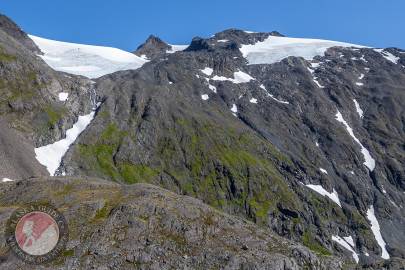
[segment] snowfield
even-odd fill
[[[240,49],[243,56],[247,59],[249,64],[272,64],[280,61],[290,56],[301,57],[307,60],[312,60],[316,55],[323,56],[327,49],[335,46],[346,47],[355,47],[360,48],[365,47],[348,43],[317,39],[292,38],[286,37],[269,36],[265,41],[252,44],[242,45]]]
[[[95,109],[89,115],[79,116],[77,122],[71,128],[66,131],[66,138],[63,139],[51,144],[37,148],[35,148],[36,159],[38,160],[40,164],[44,165],[47,169],[51,176],[54,176],[56,171],[59,167],[62,159],[65,154],[68,150],[70,146],[77,138],[86,128],[90,124],[93,119],[95,114]]]
[[[30,35],[29,36],[45,55],[39,55],[47,64],[55,70],[77,75],[81,75],[90,78],[97,78],[107,74],[122,70],[138,69],[149,60],[139,57],[133,54],[116,48],[99,46],[87,45],[56,41]]]

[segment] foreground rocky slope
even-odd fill
[[[6,183],[0,186],[0,223],[3,228],[12,211],[17,207],[36,202],[50,203],[60,209],[68,221],[70,240],[65,251],[60,259],[37,269],[254,269],[339,269],[341,264],[336,257],[319,257],[303,246],[288,241],[257,227],[255,224],[224,214],[191,197],[181,196],[160,188],[145,184],[138,184],[130,186],[115,184],[95,179],[81,179],[77,178],[52,178],[32,179],[25,181]],[[26,265],[13,256],[1,238],[0,245],[0,261],[2,269],[32,269],[32,265]]]
[[[272,52],[269,58],[246,53],[247,49],[271,38],[282,38],[279,33],[249,33],[238,30],[227,30],[208,39],[195,38],[186,50],[168,54],[172,47],[153,36],[134,53],[151,61],[136,70],[122,71],[91,80],[54,71],[36,56],[38,52],[26,35],[10,22],[2,22],[0,30],[2,51],[1,66],[2,93],[0,106],[3,126],[15,129],[0,135],[0,139],[8,143],[5,153],[16,143],[6,134],[19,133],[29,149],[27,156],[6,154],[1,156],[8,168],[1,171],[4,177],[19,179],[47,174],[33,158],[32,148],[52,143],[64,137],[79,115],[87,114],[100,102],[92,122],[69,149],[56,173],[72,176],[67,180],[84,179],[67,185],[66,196],[85,185],[86,177],[98,177],[124,184],[146,182],[198,198],[216,208],[253,221],[266,233],[274,232],[308,248],[317,256],[308,266],[319,267],[319,261],[337,262],[335,256],[343,258],[333,268],[362,266],[372,269],[401,269],[405,255],[404,211],[405,195],[404,107],[405,101],[405,53],[399,49],[376,50],[369,48],[355,48],[345,44],[327,49],[314,58],[290,57],[274,61]],[[251,257],[238,258],[234,268],[250,260],[258,269],[266,267],[252,257],[264,257],[263,250],[255,249]],[[293,251],[284,264],[303,268],[308,261],[298,262]],[[130,187],[103,183],[112,189],[158,189],[139,185]],[[270,266],[281,266],[282,257],[270,251]],[[69,99],[63,102],[57,98],[60,92],[69,92]],[[75,252],[69,263],[83,266]],[[65,197],[53,196],[55,205],[63,205]],[[22,182],[17,185],[12,184],[5,194],[13,194],[13,188],[30,183]],[[90,263],[101,264],[105,258],[95,257]],[[378,235],[373,219],[377,220],[382,236]],[[101,249],[105,249],[109,239],[100,242]],[[215,265],[227,264],[219,256]],[[221,245],[216,254],[227,249]],[[125,204],[133,204],[132,200],[124,200]],[[342,247],[342,241],[349,249]]]

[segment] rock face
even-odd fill
[[[405,145],[404,113],[405,95],[405,51],[394,48],[379,50],[370,48],[336,47],[325,48],[312,59],[309,52],[301,57],[289,56],[270,63],[252,64],[258,57],[249,58],[241,49],[248,45],[263,44],[270,38],[284,38],[278,32],[254,33],[231,29],[207,39],[195,37],[187,49],[167,54],[168,45],[153,35],[134,53],[147,56],[151,61],[136,70],[121,71],[98,78],[94,84],[86,78],[64,74],[51,70],[16,38],[0,28],[0,42],[5,56],[1,62],[1,79],[8,84],[1,88],[0,107],[2,116],[9,125],[17,128],[38,147],[59,140],[80,114],[91,110],[95,98],[101,103],[92,122],[71,147],[63,159],[59,172],[66,172],[68,179],[84,178],[76,184],[83,187],[88,176],[114,181],[118,184],[104,184],[107,189],[149,194],[150,189],[179,198],[183,198],[155,187],[136,184],[142,182],[160,186],[176,193],[197,198],[221,211],[253,221],[257,230],[275,233],[312,250],[296,253],[290,244],[286,257],[280,257],[278,252],[269,251],[269,257],[256,248],[249,258],[236,252],[226,258],[225,244],[207,243],[213,253],[202,251],[193,257],[183,252],[194,250],[188,241],[186,247],[164,245],[165,253],[176,251],[182,264],[174,264],[174,268],[191,268],[201,262],[202,268],[227,265],[229,269],[266,269],[320,267],[326,259],[331,269],[357,267],[353,258],[359,257],[359,265],[373,269],[401,269],[405,255]],[[93,244],[91,258],[76,261],[81,251],[76,251],[67,265],[78,267],[103,264],[112,256],[107,247],[111,243],[110,234],[131,214],[144,213],[133,205],[133,201],[124,199],[125,208],[116,204],[104,210],[118,220],[106,220],[98,244]],[[150,267],[165,268],[164,264],[148,264],[159,251],[154,246],[144,253],[124,241],[129,235],[119,231],[122,242],[113,250],[124,250],[139,257],[128,260],[137,266],[137,260],[148,263],[143,269]],[[9,82],[31,79],[25,69],[32,69],[41,82],[32,92],[31,84],[19,84],[15,101]],[[369,216],[372,207],[386,246],[377,242]],[[346,243],[353,252],[332,240],[334,236],[353,238]],[[67,103],[56,101],[57,92],[70,92]],[[174,208],[184,217],[203,210]],[[153,227],[149,241],[158,241],[161,228]],[[292,53],[289,45],[273,52],[278,55]],[[212,254],[222,254],[212,261],[212,266],[202,259]],[[62,114],[47,113],[46,107],[61,108]],[[164,213],[173,210],[169,203],[160,208]],[[53,204],[62,205],[64,198],[54,197]],[[390,257],[389,261],[381,258],[384,247]],[[37,130],[38,123],[47,122],[55,120]],[[115,261],[117,267],[123,267],[122,258]],[[67,195],[79,188],[72,182],[73,191],[68,189]],[[187,229],[203,230],[195,224]],[[145,195],[142,200],[147,204],[151,197]],[[173,221],[177,229],[186,226]],[[11,184],[6,192],[14,192]],[[209,209],[199,201],[200,208]],[[92,179],[87,185],[95,185]],[[182,208],[182,204],[172,206]]]
[[[46,176],[47,174],[43,167],[36,161],[32,142],[28,141],[24,136],[13,129],[3,120],[0,120],[0,128],[1,132],[0,141],[0,174],[2,178],[6,178],[14,180],[17,179],[26,179],[35,176]]]
[[[61,212],[69,222],[70,239],[62,258],[42,267],[41,269],[256,269],[311,269],[337,269],[342,266],[336,257],[319,257],[305,247],[291,242],[259,228],[255,224],[224,214],[191,197],[181,196],[155,186],[140,184],[125,186],[94,179],[76,179],[51,178],[34,179],[0,185],[1,204],[0,225],[5,226],[6,218],[17,206],[40,201],[46,201],[65,211]],[[8,251],[2,238],[0,244],[0,257],[2,269],[32,269],[32,265],[26,265],[17,259]]]
[[[0,28],[9,35],[16,40],[22,45],[29,50],[34,53],[41,53],[39,49],[32,40],[28,38],[27,34],[23,31],[11,20],[6,16],[1,14],[0,15]]]

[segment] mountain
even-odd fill
[[[72,256],[61,261],[61,268],[70,264],[86,268],[90,264],[99,265],[118,253],[107,252],[110,234],[117,229],[116,215],[142,217],[133,207],[140,201],[147,205],[157,205],[171,223],[181,246],[171,247],[165,241],[163,254],[175,256],[153,267],[147,258],[156,253],[155,244],[139,258],[128,261],[142,269],[175,267],[241,269],[355,269],[401,269],[405,262],[405,209],[405,144],[404,113],[405,51],[397,48],[379,49],[333,41],[284,37],[279,32],[259,33],[230,29],[208,38],[195,37],[188,46],[169,45],[153,35],[132,54],[117,49],[58,42],[20,34],[20,28],[0,28],[2,100],[0,106],[2,119],[9,129],[25,139],[20,148],[31,154],[2,155],[2,161],[15,167],[1,171],[0,177],[22,181],[2,184],[2,206],[8,208],[18,203],[17,196],[25,203],[50,196],[52,204],[60,206],[67,218],[79,212],[84,202],[72,200],[71,209],[66,207],[65,196],[80,198],[80,190],[94,190],[95,195],[83,213],[95,218],[97,209],[102,209],[107,197],[96,190],[113,193],[122,189],[128,194],[111,204],[100,222],[103,227],[100,244],[81,236],[79,242],[94,247],[87,264],[78,265],[83,250],[71,243]],[[202,203],[215,207],[216,219],[235,220],[234,227],[224,229],[234,232],[233,237],[247,240],[253,235],[268,244],[271,240],[263,234],[285,241],[286,249],[279,250],[254,248],[242,253],[234,244],[217,243],[212,236],[204,246],[215,246],[215,253],[202,247],[184,257],[184,251],[195,250],[197,238],[189,239],[183,224],[185,217],[213,209]],[[121,233],[118,251],[132,252],[143,245],[123,243],[128,235]],[[203,232],[207,226],[194,218],[190,228]],[[160,236],[163,227],[150,232],[153,244]],[[118,268],[125,268],[121,257],[110,262]],[[248,225],[260,232],[246,235]],[[1,133],[0,139],[11,141],[12,136]],[[166,204],[154,201],[156,191]],[[50,189],[41,189],[50,182],[54,183]],[[95,232],[96,228],[88,225],[86,231]],[[38,197],[28,195],[31,187]],[[59,189],[64,190],[62,196],[55,196]],[[294,246],[306,252],[295,253]],[[230,251],[227,262],[222,256]],[[174,218],[171,210],[180,211]],[[81,226],[73,223],[72,231]],[[172,264],[172,258],[182,264]]]

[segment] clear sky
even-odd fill
[[[172,44],[188,44],[194,36],[208,37],[217,32],[230,28],[269,32],[275,29],[286,36],[320,38],[348,42],[376,47],[397,47],[405,49],[405,0],[281,0],[277,1],[267,0],[200,0],[148,0],[144,1],[130,0],[26,0],[0,0],[0,12],[10,17],[28,33],[52,39],[88,44],[112,46],[131,51],[140,45],[151,33]]]

